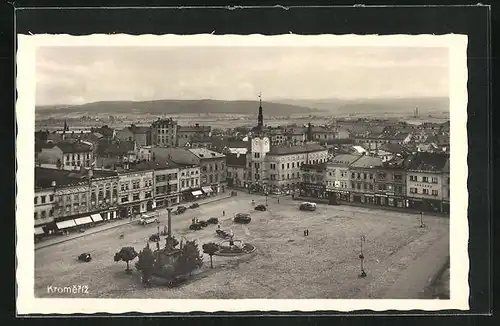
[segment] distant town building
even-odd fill
[[[162,119],[158,118],[158,120],[154,121],[151,126],[151,136],[152,144],[157,146],[170,147],[175,147],[177,144],[177,121],[174,121],[172,118],[168,119]]]
[[[152,132],[150,127],[142,126],[137,126],[133,124],[132,125],[121,130],[116,131],[116,138],[122,141],[131,141],[129,142],[135,141],[138,147],[149,146],[152,142],[151,138],[152,136]]]
[[[74,142],[62,142],[50,148],[42,148],[41,151],[38,155],[38,159],[40,163],[52,164],[57,166],[61,169],[79,169],[79,167],[90,167],[94,160],[93,153],[93,147],[91,144],[81,141],[76,141]]]
[[[179,193],[179,166],[170,160],[163,160],[155,161],[147,161],[139,163],[134,166],[135,169],[144,170],[153,170],[153,195],[154,199],[153,208],[159,208],[178,204],[180,200]]]
[[[177,147],[184,147],[186,144],[199,141],[204,139],[208,139],[211,135],[211,126],[200,126],[198,123],[193,126],[177,126]]]
[[[300,189],[300,196],[313,197],[323,199],[327,198],[326,183],[327,185],[326,172],[326,163],[319,163],[315,164],[302,164],[300,167],[301,180]]]
[[[361,158],[350,164],[349,175],[350,173],[350,201],[365,204],[375,204],[375,184],[377,176],[377,169],[382,166],[382,159],[363,155]]]
[[[153,188],[153,170],[149,167],[139,166],[135,167],[126,165],[126,169],[119,169],[118,174],[120,187],[119,192],[120,199],[119,200],[119,213],[121,217],[131,216],[153,210],[154,209]]]

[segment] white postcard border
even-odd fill
[[[17,262],[17,314],[121,313],[134,312],[148,313],[201,311],[205,312],[278,311],[286,312],[297,311],[309,312],[313,311],[400,310],[419,310],[434,311],[448,309],[469,310],[469,292],[468,223],[467,219],[468,199],[467,180],[468,176],[467,163],[467,36],[451,34],[445,35],[393,35],[389,36],[367,35],[328,35],[306,36],[290,34],[275,36],[251,35],[161,35],[96,35],[81,36],[40,34],[36,35],[18,35],[17,70],[17,86],[18,96],[16,108],[17,128],[16,156],[18,166],[17,177],[16,220],[17,242],[16,246]],[[162,299],[62,299],[34,298],[34,261],[33,222],[34,172],[35,87],[36,81],[35,63],[36,49],[41,46],[232,46],[374,46],[423,47],[448,47],[450,55],[450,117],[451,141],[450,175],[451,183],[460,187],[450,187],[450,200],[453,204],[450,209],[450,300],[396,300],[374,299],[359,300],[323,299],[289,299],[285,300],[263,299],[222,300]]]

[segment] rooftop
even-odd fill
[[[354,162],[362,157],[361,155],[346,154],[342,154],[334,157],[329,161],[329,164],[333,165],[342,166],[348,166]]]
[[[189,151],[193,154],[199,158],[223,158],[226,156],[222,154],[205,148],[189,148],[188,151]]]
[[[77,153],[88,152],[92,151],[92,146],[88,144],[78,141],[74,142],[62,142],[56,145],[57,147],[61,149],[63,153]]]
[[[269,155],[286,155],[302,153],[307,153],[320,151],[324,151],[328,150],[325,147],[318,144],[305,144],[307,145],[289,146],[276,146],[272,147],[268,154]]]
[[[246,167],[247,163],[246,156],[247,155],[241,154],[228,153],[227,155],[226,153],[226,164],[227,166],[231,166]]]
[[[192,126],[178,126],[177,128],[177,132],[210,132],[211,130],[211,126],[205,126],[196,125]]]
[[[163,160],[159,161],[146,161],[131,165],[131,169],[136,170],[161,170],[174,169],[178,169],[179,165],[170,160]]]
[[[79,185],[85,183],[87,180],[86,175],[79,172],[64,170],[55,169],[39,167],[35,167],[35,189],[40,188],[48,188],[53,187],[53,182],[55,182],[56,186],[66,186]]]
[[[327,165],[327,163],[319,163],[317,164],[302,164],[300,167],[301,170],[325,170]]]
[[[98,142],[97,153],[100,155],[104,155],[108,154],[115,155],[122,155],[135,150],[135,143],[132,141],[122,141],[109,143],[108,139],[104,139]]]
[[[352,166],[350,167],[359,168],[368,168],[381,167],[382,165],[382,160],[379,158],[364,155],[350,165]]]
[[[419,152],[414,156],[410,160],[408,168],[409,170],[424,171],[442,171],[445,167],[449,157],[448,155],[440,153]]]

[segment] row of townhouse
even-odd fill
[[[385,162],[381,158],[364,155],[342,154],[335,157],[325,164],[312,164],[301,166],[301,173],[302,177],[300,191],[303,196],[322,198],[327,199],[333,197],[342,201],[373,205],[415,209],[423,211],[436,211],[449,213],[450,186],[449,159],[448,155],[437,153],[417,153],[406,157],[397,157]]]
[[[213,194],[212,189],[204,191],[202,187],[200,165],[178,164],[170,160],[162,160],[126,165],[122,168],[113,171],[82,168],[78,171],[72,171],[48,168],[35,167],[34,209],[35,235],[40,235],[79,226],[111,219],[127,217],[164,207],[175,205],[184,200],[190,200]]]

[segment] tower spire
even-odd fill
[[[263,125],[263,117],[262,100],[262,94],[260,93],[258,94],[259,100],[259,105],[258,122],[258,128],[262,129]]]

